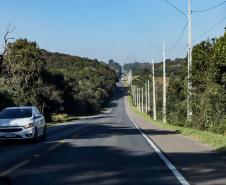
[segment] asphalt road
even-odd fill
[[[119,89],[115,101],[111,102],[112,110],[110,113],[97,116],[89,119],[61,125],[48,128],[46,141],[44,141],[34,144],[23,142],[8,142],[0,143],[0,184],[7,185],[89,185],[93,184],[98,185],[129,185],[133,184],[138,185],[170,185],[175,185],[180,184],[178,180],[136,128],[127,115],[125,109],[123,95],[123,91]]]

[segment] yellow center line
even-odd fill
[[[60,140],[57,144],[54,145],[49,148],[48,147],[48,151],[54,150],[56,148],[60,146],[66,142],[64,140]]]
[[[97,126],[89,126],[85,128],[79,131],[82,131],[79,133],[75,133],[77,134],[73,135],[74,138],[78,138],[81,134],[82,133],[87,132],[91,130]],[[65,143],[65,141],[64,140],[60,140],[58,143],[52,146],[47,150],[50,151],[51,151]],[[104,119],[105,120],[95,122],[95,123],[99,123],[97,122],[103,123],[109,119],[110,118],[108,118]]]
[[[26,160],[24,161],[23,161],[19,163],[11,168],[0,173],[0,177],[3,176],[5,176],[11,173],[17,169],[29,163],[30,161],[31,160]],[[49,148],[48,147],[48,151],[54,150],[56,148],[60,146],[66,142],[64,140],[60,140],[57,144],[54,145]],[[84,131],[86,132],[92,129],[92,128],[96,128],[93,126],[91,127],[85,128],[85,129],[81,131],[85,132]],[[99,123],[103,123],[109,119],[108,117],[107,119],[105,119],[101,121],[97,121],[96,123],[101,122]],[[74,135],[74,137],[79,137],[81,133],[77,133],[79,134]],[[34,157],[41,157],[39,156],[41,155],[38,154],[34,155]]]
[[[24,160],[26,161],[21,161],[23,162],[19,163],[11,168],[7,170],[2,172],[1,174],[0,172],[0,176],[5,176],[11,173],[17,169],[29,163],[31,161],[29,160]]]
[[[91,128],[95,126],[89,126],[85,128],[81,130],[80,129],[80,133],[76,133],[76,134],[71,137],[78,138],[81,134],[82,133],[84,133],[89,131],[93,129]]]

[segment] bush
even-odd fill
[[[52,120],[55,122],[63,122],[67,120],[67,118],[68,118],[70,117],[66,114],[53,114],[52,116]]]

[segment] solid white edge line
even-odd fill
[[[161,151],[153,142],[141,129],[133,119],[130,115],[127,110],[127,109],[126,107],[126,112],[128,116],[132,122],[142,135],[146,140],[152,147],[162,160],[165,164],[172,172],[178,180],[182,185],[190,185],[190,184],[176,168],[168,159]]]

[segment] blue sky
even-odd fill
[[[12,35],[17,38],[27,38],[32,41],[36,41],[40,47],[52,51],[68,53],[74,55],[92,58],[96,58],[105,62],[111,59],[121,63],[138,62],[149,62],[153,58],[157,63],[161,58],[161,53],[156,50],[151,46],[150,42],[154,43],[158,48],[162,48],[162,42],[166,43],[167,48],[173,45],[177,39],[187,19],[162,0],[0,0],[1,7],[0,16],[0,43],[2,43],[5,27],[9,22],[17,28]],[[226,16],[226,4],[210,12],[199,14],[193,14],[193,37],[194,39],[213,25]],[[186,41],[187,33],[186,31],[181,41],[175,49],[167,53],[167,58],[184,57],[186,52]],[[192,0],[192,10],[205,9],[223,1],[221,0]],[[223,34],[226,24],[225,20],[206,35],[195,42],[194,44],[209,37],[219,36]],[[186,13],[187,9],[187,0],[169,0]]]

